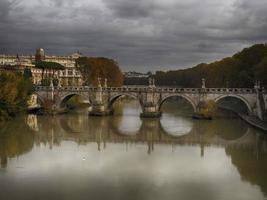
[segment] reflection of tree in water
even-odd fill
[[[0,131],[0,153],[1,167],[4,168],[6,167],[8,163],[8,159],[11,158],[16,157],[20,155],[28,152],[33,148],[34,142],[34,133],[27,127],[25,123],[21,123],[22,120],[19,118],[13,120],[2,125]]]
[[[242,180],[250,182],[251,184],[260,186],[261,189],[266,196],[267,194],[267,175],[266,171],[267,167],[267,137],[262,135],[257,135],[257,137],[255,137],[255,144],[249,148],[244,148],[226,147],[226,151],[227,155],[231,156],[232,164],[236,166],[242,178]]]

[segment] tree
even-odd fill
[[[85,85],[90,85],[97,86],[98,84],[98,78],[101,78],[101,83],[103,86],[106,78],[107,80],[107,85],[111,87],[117,87],[122,85],[123,83],[123,75],[116,61],[113,60],[108,58],[100,57],[81,57],[76,60],[76,67],[81,73],[84,80]]]
[[[24,70],[23,75],[25,79],[31,79],[32,78],[32,74],[31,69],[27,68],[25,69]]]
[[[0,120],[8,119],[9,118],[16,115],[19,112],[27,109],[27,102],[28,98],[32,91],[32,84],[30,79],[29,78],[25,78],[22,74],[18,73],[9,73],[5,72],[7,73],[1,73],[0,76]]]
[[[194,67],[186,69],[163,72],[161,71],[156,72],[155,77],[156,81],[158,85],[165,85],[183,87],[201,87],[201,78],[206,78],[206,83],[207,87],[253,87],[255,80],[261,81],[266,88],[267,82],[266,78],[267,76],[266,70],[267,66],[267,44],[257,44],[247,48],[243,49],[242,51],[230,57],[225,58],[219,61],[214,62],[209,64],[202,63]]]
[[[200,114],[201,114],[205,117],[212,117],[215,113],[217,108],[216,103],[215,101],[211,100],[207,101],[207,102],[202,104],[200,107]]]
[[[265,57],[259,64],[255,66],[255,76],[257,80],[260,80],[262,85],[267,89],[267,57]]]

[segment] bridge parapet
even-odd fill
[[[242,93],[246,94],[250,93],[256,93],[256,89],[246,88],[203,88],[177,88],[157,87],[153,88],[145,87],[135,87],[125,86],[123,87],[112,87],[102,88],[103,91],[112,92],[145,92],[153,90],[155,92],[172,92],[177,93],[175,92],[186,93],[197,93],[201,92],[212,93]],[[63,87],[54,87],[53,86],[54,90],[67,91],[81,91],[79,90],[86,91],[97,91],[98,87],[80,86],[65,86]],[[53,87],[45,86],[35,86],[35,91],[45,91],[53,89],[51,88]]]

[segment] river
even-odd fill
[[[261,132],[251,127],[239,119],[234,117],[218,118],[211,121],[203,121],[191,120],[190,111],[183,109],[172,102],[167,102],[163,109],[162,119],[139,119],[140,107],[136,101],[119,101],[114,105],[116,113],[111,117],[88,117],[85,110],[73,113],[55,116],[47,116],[25,115],[1,125],[0,136],[0,157],[1,161],[0,176],[0,200],[9,200],[76,199],[91,199],[156,200],[196,200],[263,200],[267,198],[267,149],[266,136]]]

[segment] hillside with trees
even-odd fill
[[[117,87],[122,85],[123,83],[123,75],[116,61],[107,58],[101,57],[81,57],[76,60],[76,67],[81,73],[83,77],[84,83],[86,85],[90,85],[97,86],[98,84],[98,78],[102,79],[101,80],[101,84],[104,85],[105,79],[107,79],[107,85],[110,87]]]
[[[195,67],[179,70],[165,71],[157,71],[154,76],[157,85],[166,86],[191,87],[200,87],[202,78],[206,78],[206,87],[253,87],[255,81],[259,80],[263,86],[267,87],[267,45],[263,44],[256,44],[237,53],[231,57],[228,57],[221,60],[209,64],[203,63],[199,64]],[[127,82],[133,84],[139,84],[139,81],[137,80],[133,83],[129,80]],[[144,84],[144,80],[140,80],[140,84]]]

